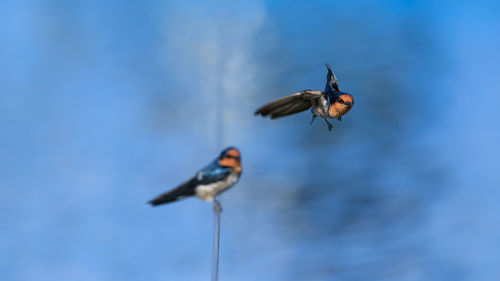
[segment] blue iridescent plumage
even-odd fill
[[[225,179],[232,171],[232,169],[228,167],[222,167],[219,163],[218,158],[211,163],[202,169],[198,171],[195,177],[197,179],[196,184],[209,184]]]

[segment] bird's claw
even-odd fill
[[[223,209],[222,206],[218,200],[214,199],[214,212],[219,213],[221,213]]]
[[[329,123],[327,119],[324,119],[328,127],[328,130],[331,131],[332,131],[333,127],[333,126],[330,122]]]
[[[312,119],[310,123],[310,127],[314,121],[315,120],[317,116],[315,114],[314,116],[313,114]]]

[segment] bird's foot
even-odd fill
[[[336,119],[338,119],[338,121],[342,121],[342,117],[340,116]]]
[[[221,204],[218,200],[214,199],[214,212],[219,214],[221,213],[223,209]]]
[[[329,123],[327,119],[324,119],[326,123],[328,126],[328,130],[331,131],[332,131],[333,127],[333,126],[330,122]]]
[[[314,116],[313,114],[312,119],[310,123],[310,127],[314,121],[315,120],[317,116],[315,114]]]

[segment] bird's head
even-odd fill
[[[329,117],[332,118],[338,118],[346,114],[353,107],[354,101],[352,95],[349,94],[341,91],[340,95],[337,96],[335,101],[330,105],[329,110]]]
[[[229,147],[222,151],[220,156],[218,160],[220,165],[224,167],[228,167],[232,168],[234,172],[239,173],[243,172],[242,171],[241,162],[241,156],[239,150],[234,147]]]
[[[354,105],[354,101],[353,96],[347,93],[343,92],[342,92],[338,98],[338,102],[342,104],[347,105],[349,109]]]

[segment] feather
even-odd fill
[[[152,200],[151,199],[148,203],[154,206],[171,202],[176,201],[185,197],[195,195],[195,190],[197,183],[196,178],[193,177],[189,180],[174,189],[161,194]]]
[[[334,90],[338,92],[339,90],[337,77],[335,75],[332,71],[329,65],[325,63],[326,66],[328,71],[327,76],[327,82],[325,87],[325,91],[330,91]]]
[[[271,119],[274,119],[290,115],[307,110],[311,107],[311,103],[302,101],[300,102],[292,103],[283,107],[278,109],[271,114]]]
[[[255,113],[255,115],[261,115],[264,117],[271,115],[271,119],[275,119],[281,117],[297,113],[308,109],[312,106],[313,100],[314,100],[322,96],[322,91],[309,90],[305,90],[300,92],[287,96],[281,98],[261,107]]]

